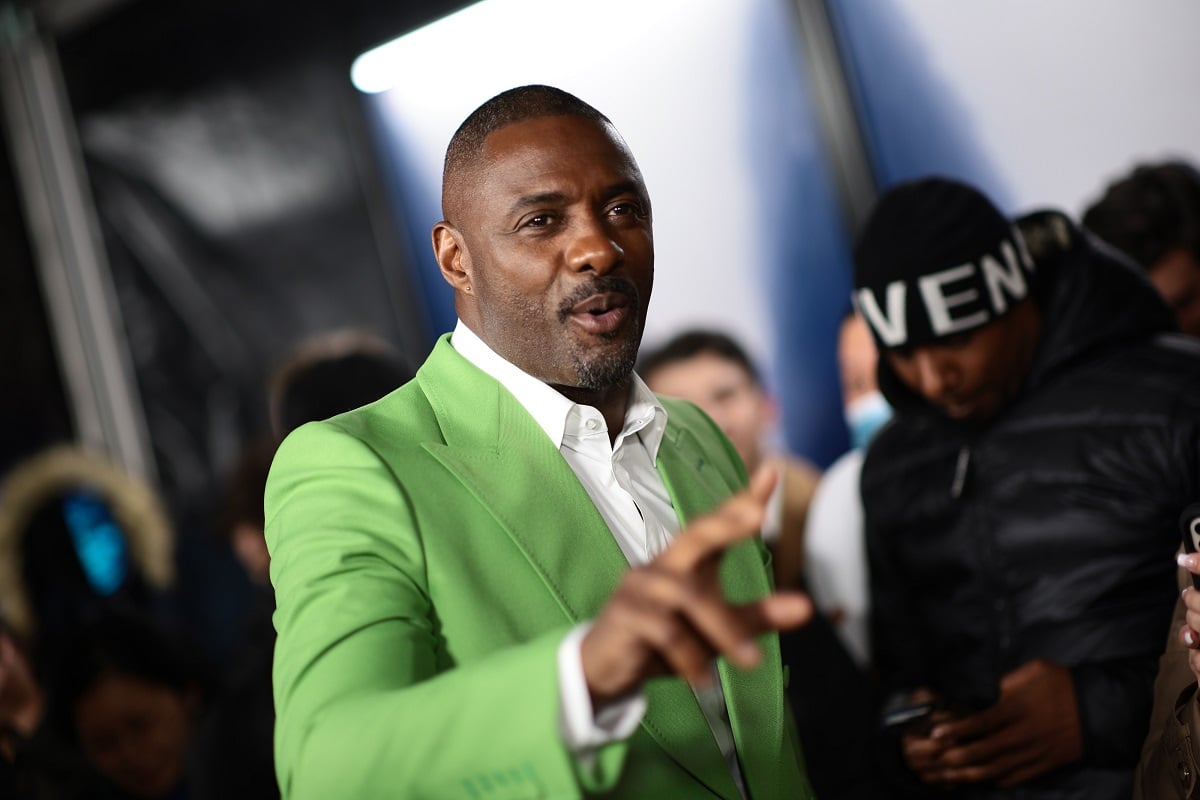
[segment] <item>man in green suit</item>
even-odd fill
[[[803,596],[772,593],[757,532],[775,476],[765,471],[750,481],[731,447],[708,418],[690,405],[654,397],[633,372],[653,280],[650,202],[634,158],[607,118],[580,100],[549,86],[512,89],[485,103],[462,124],[448,147],[443,182],[443,220],[433,227],[433,245],[443,276],[455,289],[459,325],[438,343],[414,380],[369,406],[293,432],[276,457],[267,491],[267,536],[277,600],[275,681],[277,767],[284,798],[570,798],[605,792],[630,798],[804,798],[810,795],[788,716],[775,631],[803,623],[810,610]]]

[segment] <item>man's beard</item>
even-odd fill
[[[601,353],[587,353],[592,357],[586,360],[581,352],[574,355],[578,387],[595,391],[607,389],[619,385],[628,379],[635,366],[641,336],[633,335],[620,342],[619,348]]]

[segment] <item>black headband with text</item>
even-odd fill
[[[862,286],[854,291],[854,303],[882,346],[888,348],[922,345],[980,327],[1005,313],[1029,294],[1035,265],[1019,232],[1014,230],[977,259],[908,279],[897,279],[880,286]]]

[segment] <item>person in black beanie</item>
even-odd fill
[[[1176,596],[1173,556],[1178,544],[1177,517],[1200,487],[1200,347],[1176,333],[1173,315],[1139,269],[1056,211],[1041,211],[1010,222],[981,192],[954,180],[929,178],[897,186],[881,197],[865,225],[855,251],[854,300],[880,347],[879,384],[897,414],[873,441],[864,466],[862,484],[873,599],[873,645],[880,677],[898,709],[886,740],[899,750],[913,796],[977,798],[1128,798],[1149,717],[1156,664]]]

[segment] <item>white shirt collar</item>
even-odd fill
[[[595,409],[575,403],[542,381],[530,375],[500,356],[460,319],[451,335],[451,344],[460,355],[501,383],[530,414],[560,450],[567,430],[568,419],[594,418],[604,425],[603,419]],[[636,432],[654,462],[666,428],[667,412],[657,398],[636,373],[631,376],[630,396],[622,429],[616,442]],[[607,431],[605,426],[593,432]]]

